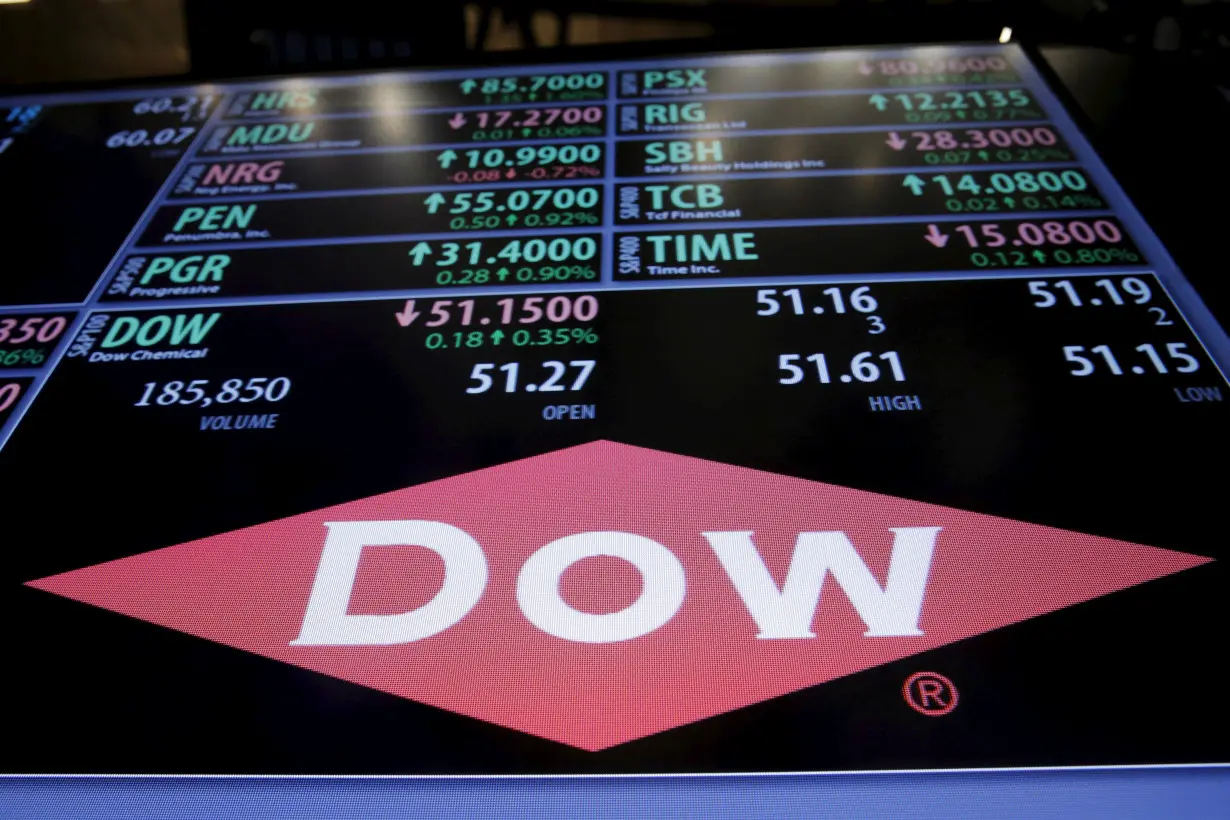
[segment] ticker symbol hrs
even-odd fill
[[[270,111],[270,112],[299,110],[315,106],[317,99],[316,91],[267,91],[253,94],[247,107],[248,111],[255,112]]]

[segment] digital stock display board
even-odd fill
[[[0,280],[0,608],[7,626],[2,799],[35,801],[126,785],[125,776],[260,775],[263,790],[302,776],[400,776],[380,788],[420,788],[443,811],[538,794],[741,812],[875,777],[884,789],[944,790],[937,771],[1018,807],[1039,777],[1113,776],[1120,795],[1155,777],[1187,778],[1178,794],[1210,800],[1205,773],[1230,760],[1230,709],[1219,670],[1227,627],[1224,525],[1228,338],[1019,47],[968,46],[766,53],[623,62],[324,77],[0,99],[0,173],[7,254]],[[198,783],[135,778],[155,790]]]

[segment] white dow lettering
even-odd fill
[[[760,631],[758,639],[795,639],[816,637],[811,628],[826,576],[831,573],[867,626],[866,637],[918,636],[924,634],[918,627],[934,546],[940,527],[893,527],[894,539],[886,585],[882,588],[843,532],[813,532],[799,533],[784,585],[779,590],[754,543],[751,532],[703,532]]]
[[[660,543],[639,535],[613,531],[584,533],[558,539],[537,550],[525,563],[518,577],[516,597],[525,617],[544,632],[566,640],[588,643],[607,643],[629,640],[652,632],[672,619],[684,601],[687,580],[683,568],[673,553]],[[634,603],[617,612],[594,614],[573,609],[560,595],[559,585],[564,572],[581,559],[598,556],[615,557],[631,563],[642,575],[642,592]]]
[[[458,527],[431,521],[327,522],[328,532],[299,635],[291,644],[301,646],[399,645],[431,637],[455,625],[475,607],[485,592],[489,571],[481,545]],[[779,589],[752,540],[752,531],[702,532],[757,627],[759,639],[802,639],[815,637],[812,626],[827,576],[831,574],[864,622],[867,637],[922,636],[918,626],[939,527],[896,527],[886,582],[882,588],[843,531],[799,533],[784,583]],[[517,577],[516,599],[525,618],[544,633],[572,642],[602,644],[631,640],[657,630],[675,616],[685,600],[687,584],[683,565],[667,547],[641,535],[607,530],[566,536],[541,547],[526,560]],[[442,558],[445,570],[443,585],[429,602],[412,611],[390,614],[349,614],[348,608],[364,547],[429,548]],[[580,560],[597,556],[615,557],[633,565],[643,578],[638,600],[614,613],[589,613],[572,608],[560,595],[560,582],[566,570]]]
[[[326,522],[328,533],[300,633],[290,645],[391,645],[417,641],[442,632],[460,621],[479,601],[485,589],[488,576],[486,559],[478,542],[463,530],[444,523],[427,521]],[[385,615],[352,615],[347,613],[362,550],[370,546],[406,547],[415,546],[431,549],[443,559],[445,570],[444,584],[431,601],[410,612]]]

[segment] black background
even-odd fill
[[[872,284],[886,332],[873,336],[863,314],[757,317],[754,288],[603,293],[594,346],[426,350],[422,325],[403,329],[392,319],[400,300],[222,309],[205,360],[117,363],[65,360],[4,452],[6,472],[24,477],[5,497],[14,509],[47,510],[19,521],[1,579],[0,614],[11,624],[10,663],[23,671],[6,685],[14,709],[0,762],[5,771],[220,772],[670,772],[1183,762],[1225,758],[1228,711],[1217,673],[1227,617],[1220,594],[1228,579],[1219,562],[800,692],[596,753],[583,752],[216,645],[17,585],[23,581],[600,438],[1219,558],[1221,489],[1203,468],[1225,462],[1225,403],[1179,403],[1173,387],[1225,385],[1183,324],[1159,328],[1141,306],[1037,309],[1024,280]],[[294,384],[285,401],[243,410],[283,414],[275,431],[199,432],[199,409],[132,406],[148,381],[288,376]],[[464,393],[473,363],[597,358],[590,384],[560,401],[596,403],[596,421],[545,422],[542,396]],[[1108,344],[1118,353],[1145,342],[1185,341],[1203,364],[1198,374],[1069,377],[1061,346]],[[826,351],[831,361],[863,350],[900,352],[906,383],[838,384],[778,385],[777,355]],[[902,680],[919,669],[944,673],[961,689],[961,706],[944,719],[918,716],[900,698]],[[872,413],[867,395],[916,393],[922,412]],[[62,460],[47,457],[50,439],[73,461],[68,488]],[[806,306],[828,305],[821,285],[802,289]],[[474,315],[496,316],[495,297],[485,297]]]
[[[10,202],[0,226],[0,239],[11,251],[0,267],[0,305],[83,302],[175,165],[190,139],[177,146],[107,148],[106,139],[120,130],[145,129],[152,134],[161,129],[194,126],[197,122],[183,122],[180,114],[132,114],[135,101],[46,107],[27,133],[16,135],[14,144],[0,156],[0,188]]]

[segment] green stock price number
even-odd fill
[[[533,101],[601,99],[605,97],[606,74],[602,72],[564,73],[510,77],[484,78],[466,78],[458,84],[463,95],[480,94],[490,100],[498,95],[504,101],[512,102],[527,99]]]
[[[460,154],[452,149],[437,154],[437,160],[443,169],[449,169],[455,164],[471,169],[515,166],[565,164],[591,164],[599,162],[602,157],[602,145],[595,143],[579,144],[524,146],[513,148],[496,147],[467,150]]]
[[[417,267],[432,264],[438,268],[434,275],[436,285],[470,285],[581,281],[594,281],[598,274],[595,261],[599,251],[598,236],[559,236],[519,240],[479,240],[465,243],[419,241],[408,252],[412,264]]]
[[[906,122],[946,122],[969,119],[980,120],[1037,119],[1042,117],[1043,113],[1026,90],[1020,89],[984,89],[962,91],[871,94],[867,102],[881,112],[893,109],[901,111]]]
[[[922,196],[927,189],[934,187],[944,196],[946,209],[955,212],[971,212],[1024,209],[1029,210],[1098,209],[1106,207],[1104,201],[1095,193],[1089,193],[1090,183],[1082,172],[1074,169],[1055,170],[954,174],[939,174],[926,178],[914,174],[906,175],[902,184],[916,196]]]
[[[453,230],[487,230],[521,225],[521,227],[598,225],[600,221],[598,210],[600,191],[595,187],[557,187],[553,188],[497,190],[445,194],[436,192],[424,198],[424,204],[429,215],[443,211],[457,216],[450,220],[449,227]]]

